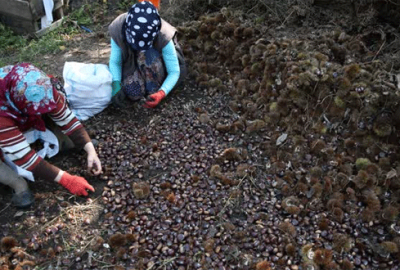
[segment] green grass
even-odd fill
[[[26,45],[26,41],[23,37],[14,35],[14,34],[9,28],[4,25],[0,23],[0,48],[1,50],[9,48],[11,46],[22,47]]]
[[[12,31],[0,24],[0,66],[3,66],[17,62],[35,62],[39,55],[50,53],[55,53],[61,50],[60,46],[64,45],[65,43],[63,35],[62,30],[56,30],[49,33],[40,38],[36,39],[31,39],[29,40],[22,36],[12,34]],[[59,27],[63,29],[63,26]]]
[[[125,0],[120,0],[118,3],[118,8],[121,10],[125,10],[126,12],[130,9],[132,5],[138,2],[139,1]]]
[[[93,19],[97,16],[98,20],[107,13],[107,7],[98,3],[83,5],[78,9],[63,18],[62,25],[56,29],[39,38],[34,38],[28,39],[24,36],[14,34],[11,29],[0,23],[0,67],[18,62],[30,62],[36,65],[40,60],[40,56],[46,54],[55,54],[61,51],[64,47],[68,47],[68,40],[75,35],[86,32],[79,27],[79,25],[83,25],[95,31],[98,26]]]

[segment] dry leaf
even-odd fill
[[[282,144],[287,138],[288,134],[286,133],[284,133],[280,136],[279,136],[276,142],[277,147],[278,146]]]
[[[386,178],[389,179],[393,178],[397,176],[397,171],[395,169],[391,169],[386,175]]]

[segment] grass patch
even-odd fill
[[[10,64],[18,62],[32,62],[36,59],[38,55],[41,55],[49,53],[55,53],[61,50],[63,45],[65,44],[64,35],[63,31],[69,31],[62,26],[59,28],[65,30],[56,30],[51,32],[40,38],[36,39],[28,39],[24,36],[14,35],[11,30],[3,25],[0,25],[0,34],[1,38],[0,45],[0,66],[4,66]]]
[[[72,39],[75,35],[85,33],[85,30],[80,27],[84,26],[94,31],[99,26],[98,22],[100,22],[107,13],[107,8],[106,6],[96,3],[91,5],[87,4],[72,12],[63,18],[62,25],[56,29],[39,38],[29,38],[29,36],[15,35],[11,29],[0,23],[0,67],[19,62],[29,62],[40,67],[40,57],[37,56],[47,54],[55,54],[68,47],[68,41]]]

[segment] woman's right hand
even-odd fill
[[[68,173],[60,170],[60,172],[56,178],[55,181],[57,182],[71,192],[72,194],[80,196],[82,195],[84,196],[88,196],[88,194],[87,190],[89,190],[93,192],[95,191],[94,189],[83,177],[71,175]]]
[[[112,97],[111,101],[114,106],[121,108],[125,108],[129,105],[129,101],[126,96],[123,90],[121,89]]]
[[[116,95],[121,89],[121,82],[119,81],[113,81],[112,84],[112,97]]]

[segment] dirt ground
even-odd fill
[[[18,240],[18,250],[9,251],[3,244],[0,260],[0,267],[9,263],[12,270],[19,264],[27,269],[293,269],[399,269],[400,230],[399,215],[399,166],[398,130],[392,127],[388,136],[380,137],[373,134],[378,128],[353,128],[351,118],[368,125],[368,118],[353,113],[347,118],[344,108],[328,110],[337,99],[328,104],[320,97],[316,98],[313,109],[310,97],[304,112],[301,106],[279,98],[284,92],[275,78],[282,78],[292,71],[280,72],[270,69],[266,73],[274,74],[274,88],[267,93],[270,103],[253,85],[261,85],[264,77],[242,67],[245,57],[255,51],[255,44],[262,44],[263,50],[276,53],[278,61],[300,65],[294,57],[289,61],[290,55],[307,52],[306,59],[323,57],[314,52],[326,52],[340,77],[354,61],[372,73],[366,66],[378,60],[391,68],[389,73],[395,76],[400,70],[399,27],[380,21],[362,23],[354,21],[352,10],[341,12],[341,6],[315,10],[315,17],[303,16],[301,8],[295,10],[301,15],[264,21],[257,25],[243,14],[222,10],[217,12],[240,26],[242,30],[252,28],[248,37],[236,37],[236,31],[224,28],[230,36],[217,37],[201,27],[202,23],[212,29],[219,15],[212,15],[179,25],[181,43],[190,66],[189,76],[185,85],[173,91],[157,109],[149,110],[135,104],[125,109],[110,107],[84,123],[91,137],[99,142],[97,148],[105,173],[97,178],[85,172],[85,153],[77,151],[60,154],[50,161],[71,173],[84,176],[97,190],[87,198],[74,197],[57,185],[39,180],[29,184],[35,195],[35,205],[27,210],[14,209],[10,204],[11,189],[0,186],[0,237],[12,236]],[[67,42],[65,50],[56,54],[42,56],[37,60],[46,71],[61,78],[65,61],[108,64],[110,50],[109,39],[106,29],[118,11],[114,8],[104,20],[101,28],[93,33],[83,32]],[[373,183],[359,184],[360,158],[370,158],[366,170]],[[313,86],[311,74],[307,84],[312,85],[308,98],[324,83],[321,79]],[[265,51],[251,58],[251,62],[273,58]],[[394,92],[400,91],[400,83],[394,80],[389,82]],[[240,80],[249,80],[244,94],[240,87]],[[290,48],[290,53],[279,58],[282,48]],[[373,204],[379,204],[378,210],[367,216]],[[339,178],[344,174],[350,180],[343,184]],[[392,105],[390,115],[394,116],[397,103]],[[278,106],[278,114],[274,114],[273,106]],[[309,61],[303,71],[313,65]],[[328,133],[325,126],[332,121]],[[246,101],[262,99],[261,103]],[[233,39],[235,47],[228,47]],[[136,187],[144,182],[146,187]]]

